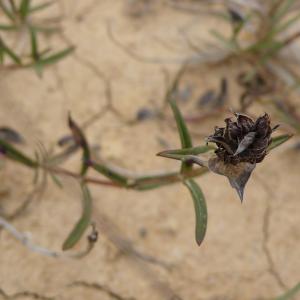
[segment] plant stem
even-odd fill
[[[127,184],[123,185],[114,181],[102,180],[97,178],[91,177],[86,177],[82,178],[80,174],[61,168],[57,167],[53,167],[45,165],[41,165],[40,167],[45,170],[57,174],[64,175],[72,177],[78,179],[82,179],[85,183],[112,187],[115,188],[124,188],[136,190],[146,190],[153,189],[166,185],[178,182],[188,178],[192,178],[200,176],[204,174],[208,171],[206,168],[199,168],[192,170],[188,171],[183,174],[179,172],[170,172],[153,174],[138,176],[131,176],[127,177]]]

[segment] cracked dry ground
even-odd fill
[[[192,201],[185,187],[178,184],[147,192],[137,192],[92,186],[95,205],[94,217],[100,232],[100,238],[91,254],[81,260],[68,260],[43,257],[27,250],[4,231],[0,231],[0,299],[135,299],[139,300],[170,299],[264,299],[278,295],[298,282],[300,277],[299,244],[299,173],[300,156],[289,151],[290,142],[275,151],[257,168],[247,187],[243,206],[224,178],[209,173],[198,179],[207,198],[209,218],[207,237],[199,249],[194,241],[194,214]],[[116,36],[138,53],[148,57],[183,57],[190,54],[188,47],[181,46],[182,40],[177,29],[191,21],[191,16],[174,10],[155,1],[148,11],[134,7],[134,17],[129,14],[133,1],[70,1],[63,1],[58,9],[64,9],[65,17],[62,23],[65,35],[46,42],[59,47],[65,37],[77,47],[76,53],[54,67],[48,69],[41,81],[31,70],[0,74],[1,106],[1,124],[13,127],[24,134],[27,140],[27,150],[31,151],[39,141],[50,147],[58,138],[67,133],[66,119],[69,109],[78,123],[85,125],[87,136],[93,145],[100,145],[100,155],[104,160],[136,172],[174,169],[178,163],[158,158],[154,154],[166,148],[177,148],[179,144],[175,130],[164,121],[150,121],[134,124],[130,122],[140,107],[160,106],[164,95],[166,74],[173,75],[178,66],[158,63],[149,64],[129,56],[113,42],[107,31],[108,18]],[[60,249],[62,242],[76,221],[80,211],[80,199],[72,181],[65,180],[65,187],[62,191],[51,183],[42,198],[30,204],[24,214],[12,221],[19,230],[31,233],[35,242],[51,249]],[[32,187],[32,176],[28,170],[10,163],[1,170],[1,190],[9,193],[1,198],[1,211],[9,214],[21,205]],[[215,87],[222,76],[233,77],[236,71],[234,65],[229,71],[227,66],[212,70],[195,68],[189,72],[188,79],[200,93],[209,86]],[[194,125],[192,130],[208,135],[217,121],[219,125],[223,117],[213,122]],[[198,34],[205,38],[206,26],[213,26],[212,21],[203,15]],[[79,155],[67,162],[67,167],[77,169]],[[140,258],[140,253],[156,257],[154,261]],[[230,87],[230,98],[235,99],[237,87]],[[88,120],[96,114],[96,119],[90,127]],[[196,135],[195,144],[203,139]],[[262,108],[256,108],[256,113],[262,113]]]

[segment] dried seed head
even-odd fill
[[[271,133],[278,127],[271,128],[269,115],[265,114],[257,119],[255,122],[247,116],[235,113],[236,121],[234,121],[230,118],[225,119],[226,127],[222,128],[215,128],[214,134],[208,137],[206,141],[215,143],[217,146],[215,153],[216,155],[210,158],[208,162],[209,169],[213,172],[227,177],[232,187],[235,188],[242,202],[245,186],[251,175],[257,163],[261,162],[267,154],[267,149],[271,141]]]
[[[261,162],[267,154],[267,148],[271,141],[271,136],[272,130],[270,126],[270,118],[266,113],[254,122],[249,116],[235,113],[236,121],[234,121],[230,118],[225,119],[226,127],[222,128],[216,128],[214,134],[208,137],[206,141],[216,143],[218,148],[215,152],[218,158],[225,163],[236,165],[241,162],[248,162],[252,164]]]

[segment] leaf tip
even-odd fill
[[[196,242],[199,247],[200,247],[203,241],[203,239],[197,239],[196,237]]]
[[[165,151],[161,151],[157,153],[156,152],[156,156],[164,157]]]

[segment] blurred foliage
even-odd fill
[[[31,0],[23,0],[19,1],[11,0],[0,0],[0,12],[6,17],[6,21],[1,21],[0,26],[0,66],[6,69],[29,68],[33,68],[40,77],[45,67],[56,63],[70,54],[74,49],[73,45],[60,51],[54,51],[50,48],[46,48],[40,49],[39,42],[40,35],[46,35],[58,33],[60,29],[55,18],[49,22],[37,22],[32,16],[41,11],[46,9],[55,3],[55,1],[51,1],[33,6]],[[30,49],[29,54],[25,51],[16,51],[17,46],[12,46],[11,42],[15,39],[20,42],[26,40]]]

